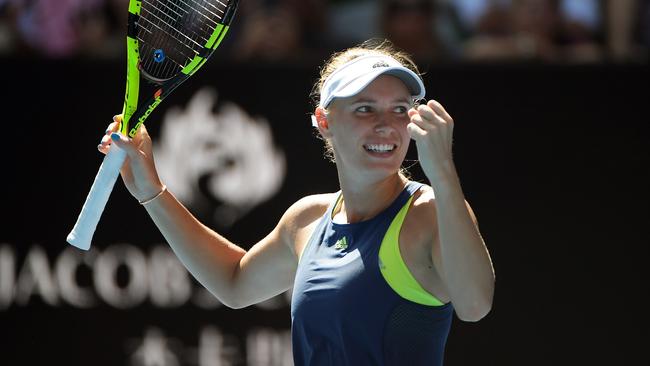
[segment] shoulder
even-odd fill
[[[413,194],[411,206],[409,210],[409,214],[420,217],[427,218],[435,217],[436,211],[435,194],[431,186],[424,184]]]
[[[435,197],[433,190],[430,186],[423,184],[418,190],[413,193],[410,205],[408,209],[403,223],[401,232],[406,234],[405,240],[411,243],[430,243],[432,239],[437,231],[437,227]]]
[[[298,231],[307,227],[321,218],[325,213],[330,205],[336,198],[337,193],[327,193],[323,194],[310,195],[302,198],[297,201],[288,208],[280,220],[279,225],[281,230],[286,237],[291,242]]]
[[[324,194],[319,194],[306,196],[300,199],[290,206],[285,213],[285,216],[296,219],[301,219],[323,215],[329,206],[336,198],[337,193],[326,193]]]
[[[427,184],[423,184],[421,188],[416,192],[414,193],[413,201],[409,212],[416,216],[426,219],[435,219],[437,214],[436,205],[436,197],[433,188]],[[476,225],[476,218],[470,204],[465,199],[465,204],[470,215]]]

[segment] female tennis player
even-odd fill
[[[478,229],[474,214],[464,198],[452,158],[452,134],[454,122],[442,105],[433,99],[422,105],[415,104],[425,95],[425,88],[412,60],[385,42],[374,46],[365,44],[333,55],[323,68],[315,90],[318,103],[313,114],[313,122],[332,154],[338,173],[341,191],[304,197],[288,208],[273,231],[247,251],[197,221],[163,184],[156,173],[149,136],[144,128],[132,139],[116,134],[119,118],[111,124],[98,149],[106,154],[112,142],[126,150],[128,157],[121,174],[131,194],[142,204],[186,268],[224,304],[233,308],[242,308],[280,294],[293,286],[291,310],[293,350],[295,365],[441,365],[446,341],[454,311],[462,321],[478,321],[491,310],[495,279],[490,256]],[[400,169],[411,139],[415,140],[421,166],[428,179],[428,185],[408,180]]]

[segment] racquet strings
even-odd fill
[[[203,51],[204,46],[223,17],[228,6],[229,0],[143,0],[138,25],[137,38],[140,44],[141,69],[149,76],[160,82],[171,78],[177,74],[193,59],[195,55]]]

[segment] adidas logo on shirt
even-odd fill
[[[335,244],[334,247],[336,249],[347,249],[348,245],[346,237],[341,237],[343,238],[338,239]]]

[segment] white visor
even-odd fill
[[[385,74],[394,76],[400,79],[408,88],[414,100],[422,99],[425,95],[425,88],[421,79],[418,75],[393,58],[385,55],[374,54],[358,57],[344,64],[335,70],[325,81],[320,92],[320,101],[319,106],[323,108],[327,108],[333,99],[350,97],[359,93],[374,80],[379,76]]]

